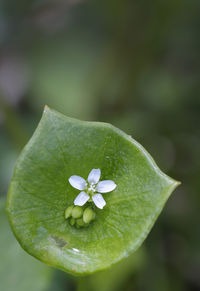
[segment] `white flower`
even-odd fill
[[[81,191],[74,201],[74,205],[82,206],[88,201],[93,201],[96,206],[101,209],[106,205],[106,203],[103,197],[100,193],[106,193],[112,191],[116,188],[117,185],[111,180],[107,180],[101,181],[99,182],[101,174],[101,173],[100,169],[92,169],[88,177],[87,181],[83,178],[79,176],[75,175],[74,175],[69,178],[69,182],[71,186]]]

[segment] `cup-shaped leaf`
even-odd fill
[[[146,237],[171,193],[178,183],[161,172],[151,157],[141,145],[125,133],[109,124],[94,122],[85,122],[69,118],[46,107],[42,118],[33,136],[22,152],[16,164],[13,176],[10,184],[7,207],[10,223],[17,239],[25,250],[43,262],[71,273],[82,274],[87,274],[107,268],[128,255],[139,247]],[[111,192],[102,195],[107,205],[102,209],[96,208],[96,217],[87,227],[77,228],[65,219],[65,211],[74,201],[80,191],[72,187],[68,180],[71,176],[76,175],[87,179],[88,175],[92,169],[101,169],[101,180],[111,180],[118,186]]]

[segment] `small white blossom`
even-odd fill
[[[79,176],[75,175],[71,176],[69,179],[69,183],[70,183],[72,187],[81,191],[74,201],[74,205],[82,206],[88,201],[93,201],[96,206],[101,209],[106,205],[106,203],[103,197],[100,193],[105,193],[113,191],[116,187],[117,185],[111,180],[107,180],[101,181],[99,182],[101,174],[101,173],[100,169],[92,169],[87,179],[87,181],[83,178]]]

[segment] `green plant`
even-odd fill
[[[169,196],[179,183],[162,173],[150,156],[142,146],[125,133],[109,124],[94,122],[85,122],[69,118],[55,111],[45,107],[43,116],[33,136],[21,154],[16,164],[13,176],[10,184],[7,205],[7,210],[11,227],[21,246],[29,253],[43,262],[68,272],[79,274],[89,274],[109,267],[113,264],[126,257],[140,246],[148,234]],[[72,206],[77,195],[77,190],[72,188],[68,180],[71,176],[76,175],[86,178],[91,169],[101,169],[102,179],[114,181],[117,186],[112,192],[104,195],[106,206],[101,210],[88,200],[85,205],[93,208],[96,215],[87,227],[77,227],[75,219],[81,219],[82,211],[68,219],[71,213],[66,213],[66,209]]]

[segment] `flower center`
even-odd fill
[[[94,194],[94,193],[96,190],[96,185],[94,183],[90,183],[92,184],[89,184],[88,190],[88,194],[90,194],[90,195]]]

